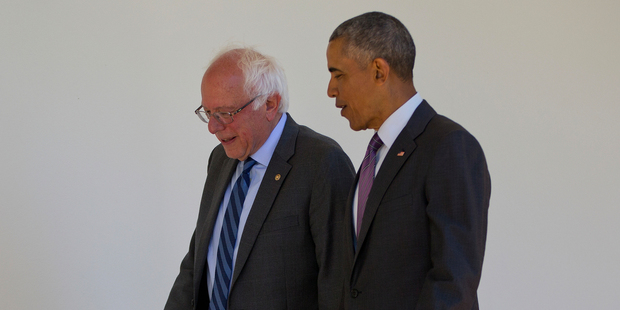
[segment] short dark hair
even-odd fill
[[[339,38],[344,38],[343,54],[356,61],[360,66],[365,67],[374,59],[379,58],[385,59],[397,76],[403,80],[407,80],[412,79],[416,52],[413,40],[409,32],[406,28],[399,20],[392,16],[381,12],[369,12],[350,19],[344,22],[337,27],[332,34],[329,40],[330,42]]]

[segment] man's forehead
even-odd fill
[[[242,84],[238,83],[226,83],[218,80],[211,82],[208,80],[204,80],[202,87],[202,103],[206,110],[218,111],[222,110],[227,111],[238,108],[237,106],[248,97],[245,93]]]
[[[359,67],[358,63],[354,60],[341,53],[333,55],[330,55],[328,52],[327,61],[328,70],[330,73],[334,73],[349,71]]]
[[[331,55],[332,57],[337,56],[341,56],[343,55],[342,50],[342,45],[339,38],[335,40],[331,41],[328,44],[326,54],[327,52],[328,59]]]
[[[202,99],[202,104],[206,110],[213,111],[223,111],[228,112],[239,108],[242,104],[248,100],[246,96],[241,92],[221,92],[217,94],[211,94],[203,92]]]
[[[331,73],[337,70],[342,71],[343,69],[342,67],[343,63],[353,61],[345,52],[344,47],[345,40],[343,38],[339,38],[329,42],[326,54],[327,56],[328,68]]]

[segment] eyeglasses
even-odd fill
[[[245,104],[240,108],[232,112],[215,112],[211,113],[204,110],[202,105],[194,111],[196,114],[203,122],[208,123],[211,118],[212,117],[220,123],[224,125],[232,123],[234,121],[233,116],[240,112],[257,98],[262,95],[258,95]]]

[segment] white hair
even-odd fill
[[[252,98],[259,96],[253,104],[254,110],[265,104],[267,98],[272,95],[277,94],[281,96],[278,112],[283,113],[287,113],[289,101],[287,82],[283,68],[277,62],[273,57],[262,54],[252,47],[230,45],[223,48],[211,62],[212,65],[216,60],[226,56],[234,56],[238,57],[237,64],[242,71],[245,80],[244,85],[244,90],[247,95]]]

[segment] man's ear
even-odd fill
[[[374,78],[375,83],[379,84],[380,85],[386,82],[390,72],[390,68],[389,65],[385,59],[381,58],[375,58],[372,63]]]
[[[280,94],[276,93],[270,95],[266,100],[265,106],[266,110],[266,116],[268,121],[272,121],[276,116],[278,114],[278,110],[280,105],[281,98]]]

